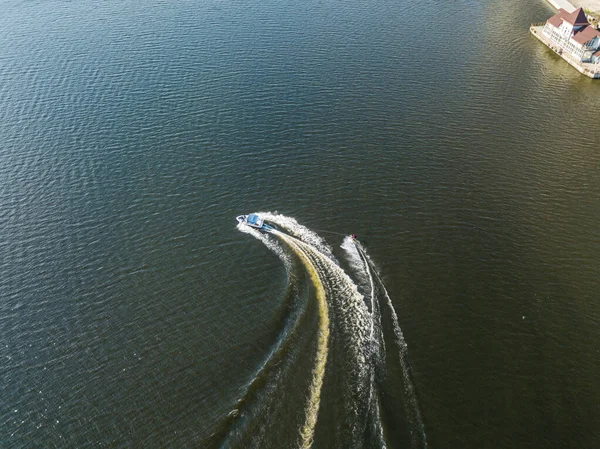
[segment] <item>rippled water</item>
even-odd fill
[[[280,211],[326,238],[343,265],[342,236],[325,232],[358,233],[393,305],[408,349],[411,376],[429,448],[534,448],[597,447],[600,441],[599,339],[600,335],[600,135],[598,131],[600,84],[579,74],[528,34],[528,23],[544,20],[553,12],[542,0],[524,3],[513,0],[438,2],[277,1],[245,2],[0,1],[0,447],[203,447],[221,430],[231,443],[240,425],[226,420],[286,331],[305,310],[306,328],[315,328],[317,316],[307,279],[290,295],[289,271],[273,251],[236,229],[235,215],[252,211]],[[300,356],[277,391],[285,413],[249,422],[250,440],[239,439],[239,447],[252,444],[252,435],[282,436],[280,441],[297,441],[310,359]],[[414,421],[402,398],[405,391],[402,364],[389,363],[381,381],[387,396],[380,409],[388,447],[410,447]],[[335,427],[349,411],[325,393],[313,448],[336,445]],[[330,362],[323,389],[344,391],[342,365]],[[307,355],[315,343],[312,333],[302,332],[290,352]],[[393,318],[382,302],[382,326],[393,331]]]

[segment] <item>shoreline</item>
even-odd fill
[[[546,0],[557,10],[561,8],[569,12],[573,12],[576,8],[582,7],[587,14],[593,16],[598,19],[600,19],[600,0]]]
[[[546,0],[557,10],[562,8],[568,12],[573,12],[576,8],[574,5],[567,0]]]

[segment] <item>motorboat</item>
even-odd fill
[[[265,232],[267,232],[273,229],[272,227],[264,223],[264,219],[259,216],[260,215],[254,214],[247,215],[241,215],[236,217],[236,220],[240,223],[242,223],[259,230]]]

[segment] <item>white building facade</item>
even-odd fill
[[[553,44],[559,48],[561,54],[567,53],[572,58],[578,62],[585,63],[600,64],[600,32],[592,27],[589,23],[582,8],[579,8],[570,13],[561,8],[555,16],[548,19],[543,29],[543,33]]]

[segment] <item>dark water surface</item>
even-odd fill
[[[529,1],[314,1],[40,1],[0,0],[0,448],[98,447],[289,447],[297,437],[302,419],[317,320],[310,292],[288,301],[289,279],[299,278],[298,290],[309,291],[307,275],[287,271],[279,258],[257,240],[236,230],[234,216],[253,211],[279,211],[312,229],[358,234],[381,275],[406,340],[416,395],[429,448],[600,448],[600,132],[600,83],[584,78],[528,34],[528,23],[544,20],[553,12],[542,0]],[[304,326],[290,352],[297,360],[276,386],[255,389],[256,397],[275,395],[282,412],[230,423],[227,418],[299,310],[306,310]],[[381,415],[389,448],[419,447],[408,411],[401,406],[403,369],[392,364],[384,374]],[[313,448],[335,447],[336,418],[346,413],[334,399],[346,369],[332,358]],[[342,235],[321,233],[338,253]]]

